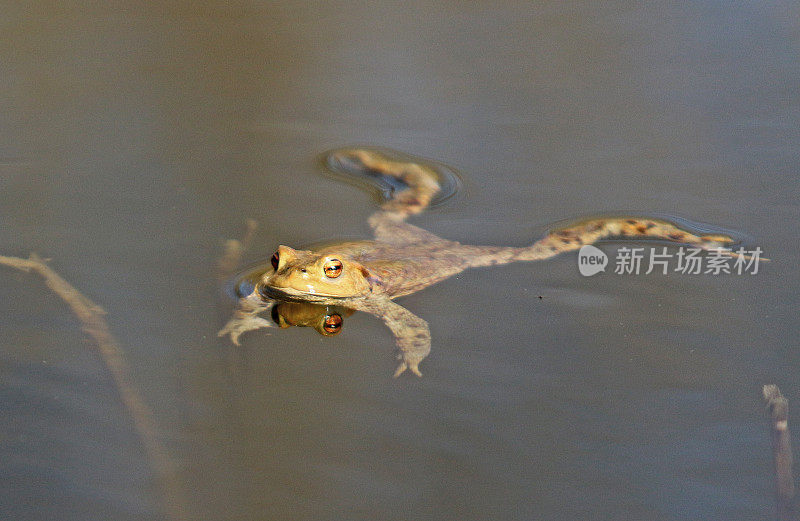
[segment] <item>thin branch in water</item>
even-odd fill
[[[86,297],[54,271],[37,254],[31,254],[29,259],[14,257],[0,256],[0,264],[26,272],[35,272],[43,278],[47,286],[66,303],[82,324],[83,330],[94,339],[101,357],[112,376],[121,399],[132,418],[136,430],[148,456],[162,490],[165,510],[169,518],[174,521],[182,521],[190,519],[182,487],[178,479],[175,467],[166,450],[159,440],[152,410],[148,407],[134,385],[130,376],[130,370],[122,349],[110,330],[104,318],[105,312],[102,308]]]
[[[788,425],[788,402],[777,386],[772,384],[763,386],[762,393],[770,414],[773,456],[776,478],[777,506],[777,521],[794,521],[794,497],[795,489],[792,468],[793,461],[790,432]]]

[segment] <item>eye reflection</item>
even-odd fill
[[[343,324],[343,320],[341,316],[337,314],[332,314],[326,316],[323,322],[323,330],[329,334],[333,335],[339,333]]]
[[[337,306],[328,306],[299,302],[279,302],[275,303],[271,310],[271,318],[280,328],[287,328],[292,326],[303,327],[311,327],[324,336],[332,336],[337,334],[342,330],[344,318],[352,314],[353,310]]]

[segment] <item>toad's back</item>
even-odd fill
[[[426,243],[422,242],[407,244],[393,244],[376,241],[357,241],[327,246],[314,252],[323,255],[333,255],[337,254],[349,256],[367,269],[384,294],[392,298],[408,295],[445,279],[473,265],[470,260],[468,248],[456,242],[440,240]]]

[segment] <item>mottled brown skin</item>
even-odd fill
[[[631,217],[590,219],[550,233],[529,247],[473,246],[443,239],[429,232],[405,222],[406,218],[424,210],[439,190],[437,170],[422,161],[399,161],[377,151],[361,149],[341,149],[331,153],[329,160],[346,172],[390,177],[402,182],[406,188],[394,193],[368,221],[374,232],[375,240],[343,242],[309,250],[297,250],[281,245],[271,260],[273,268],[260,273],[253,293],[242,297],[238,313],[219,334],[229,334],[235,343],[242,332],[270,325],[258,316],[274,300],[279,301],[343,307],[367,312],[381,318],[394,335],[399,350],[396,377],[408,369],[420,377],[419,364],[429,353],[431,342],[428,324],[392,300],[416,292],[470,268],[546,259],[607,238],[622,237],[660,239],[707,249],[718,249],[731,254],[723,245],[734,242],[725,235],[698,236],[667,221],[649,218]],[[311,310],[309,315],[325,313]]]

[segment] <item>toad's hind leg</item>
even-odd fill
[[[619,218],[604,218],[592,219],[573,226],[554,231],[527,248],[520,248],[514,260],[537,260],[551,257],[560,253],[577,249],[586,244],[591,244],[606,238],[624,238],[659,239],[681,244],[686,244],[705,250],[718,250],[729,255],[736,255],[724,246],[735,242],[727,235],[698,235],[667,221],[642,217],[621,217]]]
[[[529,247],[517,248],[462,246],[463,252],[471,259],[470,266],[485,266],[520,261],[530,261],[547,259],[568,251],[579,249],[585,245],[612,238],[658,239],[688,245],[701,249],[718,251],[725,255],[738,256],[725,246],[735,242],[727,235],[698,235],[667,221],[643,217],[621,217],[619,218],[599,218],[587,220],[575,225],[553,231]]]
[[[352,175],[384,176],[392,187],[388,200],[382,206],[383,210],[402,214],[406,216],[419,213],[429,206],[433,198],[440,190],[439,176],[433,166],[426,165],[424,161],[405,161],[395,159],[377,150],[354,148],[345,148],[332,151],[328,156],[328,164],[333,170]],[[402,185],[399,189],[395,188],[398,182]]]
[[[381,211],[374,213],[369,219],[369,224],[373,229],[378,240],[396,243],[430,242],[442,240],[437,236],[417,227],[404,222],[408,216],[420,213],[426,209],[441,190],[441,177],[438,169],[422,160],[413,159],[409,156],[408,160],[397,159],[377,150],[354,148],[336,149],[328,154],[327,163],[332,170],[349,175],[383,178],[383,184],[389,187],[387,199],[381,206]],[[399,158],[403,155],[396,153]]]

